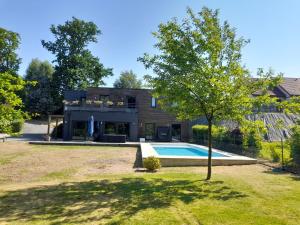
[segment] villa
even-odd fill
[[[109,141],[104,138],[108,135],[125,136],[125,141],[138,141],[141,137],[148,141],[188,141],[192,137],[191,130],[191,126],[196,123],[203,123],[202,119],[193,121],[179,121],[172,115],[162,110],[157,103],[157,99],[151,97],[151,89],[128,89],[100,87],[90,87],[85,90],[75,91],[72,90],[65,92],[64,111],[64,119],[63,140],[87,140],[87,122],[93,115],[94,121],[94,130],[93,139],[100,141]],[[284,78],[282,83],[270,91],[270,95],[276,97],[280,100],[284,100],[294,96],[300,96],[300,78]],[[264,116],[272,128],[272,114],[269,120],[270,113],[281,113],[278,109],[272,105],[260,108],[259,111],[265,112]],[[294,116],[290,117],[278,114],[287,124],[294,123],[299,118]],[[270,129],[269,140],[275,140],[280,139],[280,132],[276,135],[276,129]],[[257,96],[261,94],[257,92],[252,95]],[[120,143],[120,140],[115,141]]]
[[[137,141],[141,138],[145,138],[145,140],[158,141],[187,141],[190,137],[190,125],[188,121],[178,121],[174,116],[162,111],[157,103],[157,99],[152,97],[149,89],[131,89],[109,88],[104,87],[96,88],[92,87],[82,91],[68,91],[65,93],[64,110],[64,119],[63,140],[85,140],[87,132],[87,122],[93,115],[94,123],[94,140],[109,141],[105,139],[108,135],[119,136],[125,136],[126,141]]]

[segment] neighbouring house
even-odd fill
[[[292,133],[291,127],[300,121],[300,115],[292,114],[286,114],[281,112],[276,106],[272,105],[266,105],[258,109],[251,115],[246,116],[248,120],[256,121],[257,120],[263,121],[267,130],[267,132],[264,137],[267,141],[280,141],[282,137],[284,139],[289,138]],[[273,90],[269,90],[269,94],[273,97],[277,97],[279,101],[287,100],[292,97],[296,96],[300,96],[300,78],[292,78],[284,77],[282,83],[275,87]],[[221,125],[225,126],[232,130],[236,128],[237,124],[231,121],[222,121]],[[191,125],[200,124],[208,124],[205,118],[202,117],[198,119],[191,122]],[[277,126],[278,120],[282,120],[284,123],[284,127],[280,129]],[[258,96],[262,93],[258,91],[258,92],[253,93],[253,97]]]
[[[160,109],[156,99],[152,97],[149,89],[130,89],[108,88],[105,87],[97,88],[90,87],[83,91],[68,91],[65,93],[64,110],[64,119],[63,140],[86,140],[88,120],[93,116],[94,120],[94,138],[101,141],[101,137],[105,135],[126,135],[126,140],[131,141],[138,141],[140,137],[152,141],[170,141],[174,140],[181,141],[188,141],[191,135],[190,125],[188,121],[180,121],[176,120],[175,116],[169,114]]]
[[[270,96],[275,97],[276,97],[280,100],[278,101],[286,100],[294,96],[300,96],[300,78],[290,78],[284,77],[282,83],[281,83],[272,90],[269,91]],[[271,105],[269,106],[264,106],[260,109],[258,109],[259,111],[264,112],[281,112],[275,106]],[[253,93],[253,97],[258,96],[262,93],[258,91],[258,92]]]

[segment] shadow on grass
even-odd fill
[[[133,167],[134,168],[142,168],[143,166],[142,158],[141,149],[142,148],[138,147],[136,152],[136,156],[135,161]]]
[[[265,173],[275,175],[283,175],[287,174],[292,176],[291,177],[293,180],[300,181],[300,175],[296,174],[294,174],[291,172],[281,168],[282,167],[277,167],[279,168],[271,168],[263,172]]]
[[[10,191],[0,197],[0,221],[12,222],[16,221],[33,222],[37,220],[48,220],[51,224],[78,223],[91,223],[101,220],[108,221],[112,220],[117,224],[122,221],[128,219],[140,211],[147,209],[154,209],[167,208],[175,201],[180,201],[187,204],[196,200],[207,199],[212,199],[220,201],[224,201],[246,197],[243,193],[233,190],[221,181],[207,181],[176,180],[133,178],[124,178],[117,181],[106,180],[68,183],[63,183],[58,185],[37,187],[16,191]]]

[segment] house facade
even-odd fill
[[[63,136],[64,140],[85,140],[87,135],[87,127],[88,121],[93,115],[94,121],[94,139],[100,139],[104,135],[126,135],[126,140],[131,141],[138,141],[140,137],[150,141],[169,141],[173,140],[184,141],[188,141],[191,135],[191,129],[188,121],[180,121],[176,120],[175,116],[169,114],[163,111],[159,106],[156,99],[151,96],[150,90],[146,89],[124,89],[100,87],[102,88],[88,88],[84,91],[68,91],[65,93],[64,114],[64,128]]]

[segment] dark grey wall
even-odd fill
[[[130,135],[129,140],[132,141],[137,141],[138,137],[138,122],[137,113],[135,112],[110,112],[88,111],[76,111],[70,110],[72,111],[65,111],[64,124],[64,140],[71,140],[72,138],[72,121],[88,121],[89,117],[93,115],[95,121],[112,122],[128,122],[130,125]]]

